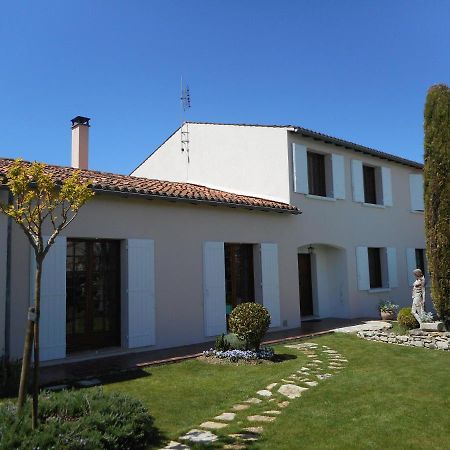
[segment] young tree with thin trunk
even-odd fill
[[[7,170],[4,182],[12,195],[12,201],[8,204],[0,204],[0,211],[10,217],[21,227],[34,250],[36,265],[34,284],[34,305],[29,308],[26,334],[25,338],[18,401],[18,413],[21,413],[26,400],[31,360],[32,348],[34,352],[33,377],[33,390],[32,425],[34,430],[38,424],[38,408],[40,355],[39,338],[41,278],[44,259],[59,233],[63,230],[74,220],[80,209],[94,194],[87,184],[80,179],[80,173],[76,171],[62,183],[55,182],[42,163],[27,163],[18,159]],[[48,240],[44,240],[43,235],[44,231],[49,236]]]
[[[427,247],[427,256],[429,269],[431,276],[431,285],[433,302],[440,319],[445,322],[446,326],[450,327],[450,90],[448,86],[440,84],[433,86],[429,89],[425,105],[424,122],[425,137],[424,142],[425,152],[424,181],[425,211],[425,223]]]

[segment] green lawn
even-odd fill
[[[334,334],[311,340],[337,350],[349,360],[346,368],[330,379],[322,381],[290,404],[273,423],[265,424],[262,439],[248,448],[273,450],[320,449],[450,449],[450,354],[442,351],[403,347],[362,340],[354,336]],[[256,391],[294,372],[308,359],[298,351],[277,345],[276,352],[298,356],[278,364],[251,366],[231,366],[211,365],[195,360],[143,370],[143,377],[126,381],[112,382],[105,386],[106,391],[120,391],[137,397],[147,405],[155,419],[156,425],[167,438],[173,439],[220,413],[230,411],[233,404],[255,395]],[[226,433],[235,432],[244,426],[254,425],[247,422],[245,410],[225,429]],[[267,402],[264,406],[255,405],[247,414],[270,409]]]

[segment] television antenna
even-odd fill
[[[186,113],[191,107],[191,100],[189,86],[183,84],[183,79],[181,76],[181,95],[180,99],[181,107],[181,124],[180,128],[181,146],[181,151],[186,152],[188,163],[190,162],[189,153],[189,122],[185,120]]]

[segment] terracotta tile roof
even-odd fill
[[[254,197],[240,195],[195,184],[165,181],[90,170],[79,170],[82,180],[89,183],[92,189],[98,192],[108,192],[126,195],[143,196],[147,198],[162,199],[176,201],[183,201],[252,209],[299,214],[300,212],[296,207],[285,203]],[[76,169],[68,167],[45,164],[45,168],[52,176],[56,182],[62,182],[71,175]],[[7,169],[13,164],[13,159],[0,158],[0,182],[4,181]],[[23,161],[23,164],[32,164],[27,161]]]

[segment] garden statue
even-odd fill
[[[425,277],[420,269],[414,269],[413,273],[416,279],[413,284],[412,295],[412,313],[420,325],[425,311]]]

